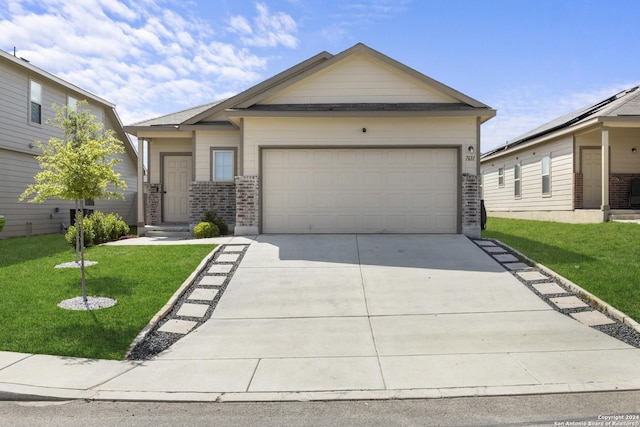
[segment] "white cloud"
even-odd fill
[[[116,104],[122,120],[126,124],[220,99],[242,90],[261,79],[269,58],[263,53],[254,52],[254,48],[297,47],[297,23],[286,13],[270,11],[264,4],[257,3],[254,17],[235,16],[228,22],[205,21],[201,16],[188,15],[193,8],[173,0],[73,0],[0,0],[0,48],[9,51],[16,45],[18,55],[27,58],[31,63]],[[222,37],[230,31],[242,35],[238,43],[225,41]]]
[[[229,21],[231,31],[241,34],[241,40],[246,46],[267,47],[276,47],[280,45],[290,48],[294,48],[298,45],[298,40],[295,34],[297,33],[297,25],[294,19],[289,15],[283,12],[271,13],[266,5],[262,3],[257,3],[256,7],[258,14],[253,20],[253,28],[246,18],[241,16],[233,16]]]

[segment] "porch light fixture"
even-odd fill
[[[475,150],[473,146],[468,146],[468,149],[467,149],[469,153],[473,153]]]
[[[634,146],[631,150],[633,154],[636,154],[637,152],[636,146],[635,148]]]

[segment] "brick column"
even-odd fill
[[[254,235],[259,233],[259,222],[260,218],[259,205],[259,180],[258,176],[235,176],[236,194],[236,216],[235,235]]]
[[[190,224],[196,224],[201,221],[207,211],[217,211],[219,216],[223,218],[228,225],[233,226],[236,220],[236,205],[235,182],[198,181],[190,182],[189,189]]]
[[[577,209],[583,209],[584,192],[583,179],[583,174],[579,172],[574,173],[573,192],[573,206],[574,210]]]
[[[472,238],[481,238],[481,211],[479,185],[479,180],[478,176],[465,173],[462,176],[462,206],[461,210],[462,230],[463,234]]]
[[[149,191],[145,194],[147,199],[146,202],[147,209],[146,210],[146,216],[145,220],[146,224],[153,225],[161,225],[161,184],[149,184]]]

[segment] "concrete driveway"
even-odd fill
[[[580,391],[640,388],[640,351],[552,309],[495,260],[463,235],[261,235],[250,245],[210,320],[152,360],[147,361],[99,387],[105,397],[119,392],[178,393],[219,393],[218,400],[244,400],[324,398],[421,397]]]

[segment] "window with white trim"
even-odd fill
[[[504,182],[505,184],[504,177],[504,167],[502,167],[498,169],[498,186],[500,187],[504,187]]]
[[[517,198],[521,197],[521,166],[518,162],[514,166],[514,196]]]
[[[38,83],[32,80],[31,79],[29,88],[30,92],[30,115],[29,119],[31,123],[42,124],[42,86]]]
[[[234,150],[212,150],[212,179],[215,181],[234,181]]]
[[[550,156],[542,156],[541,163],[542,189],[542,195],[550,195]]]

